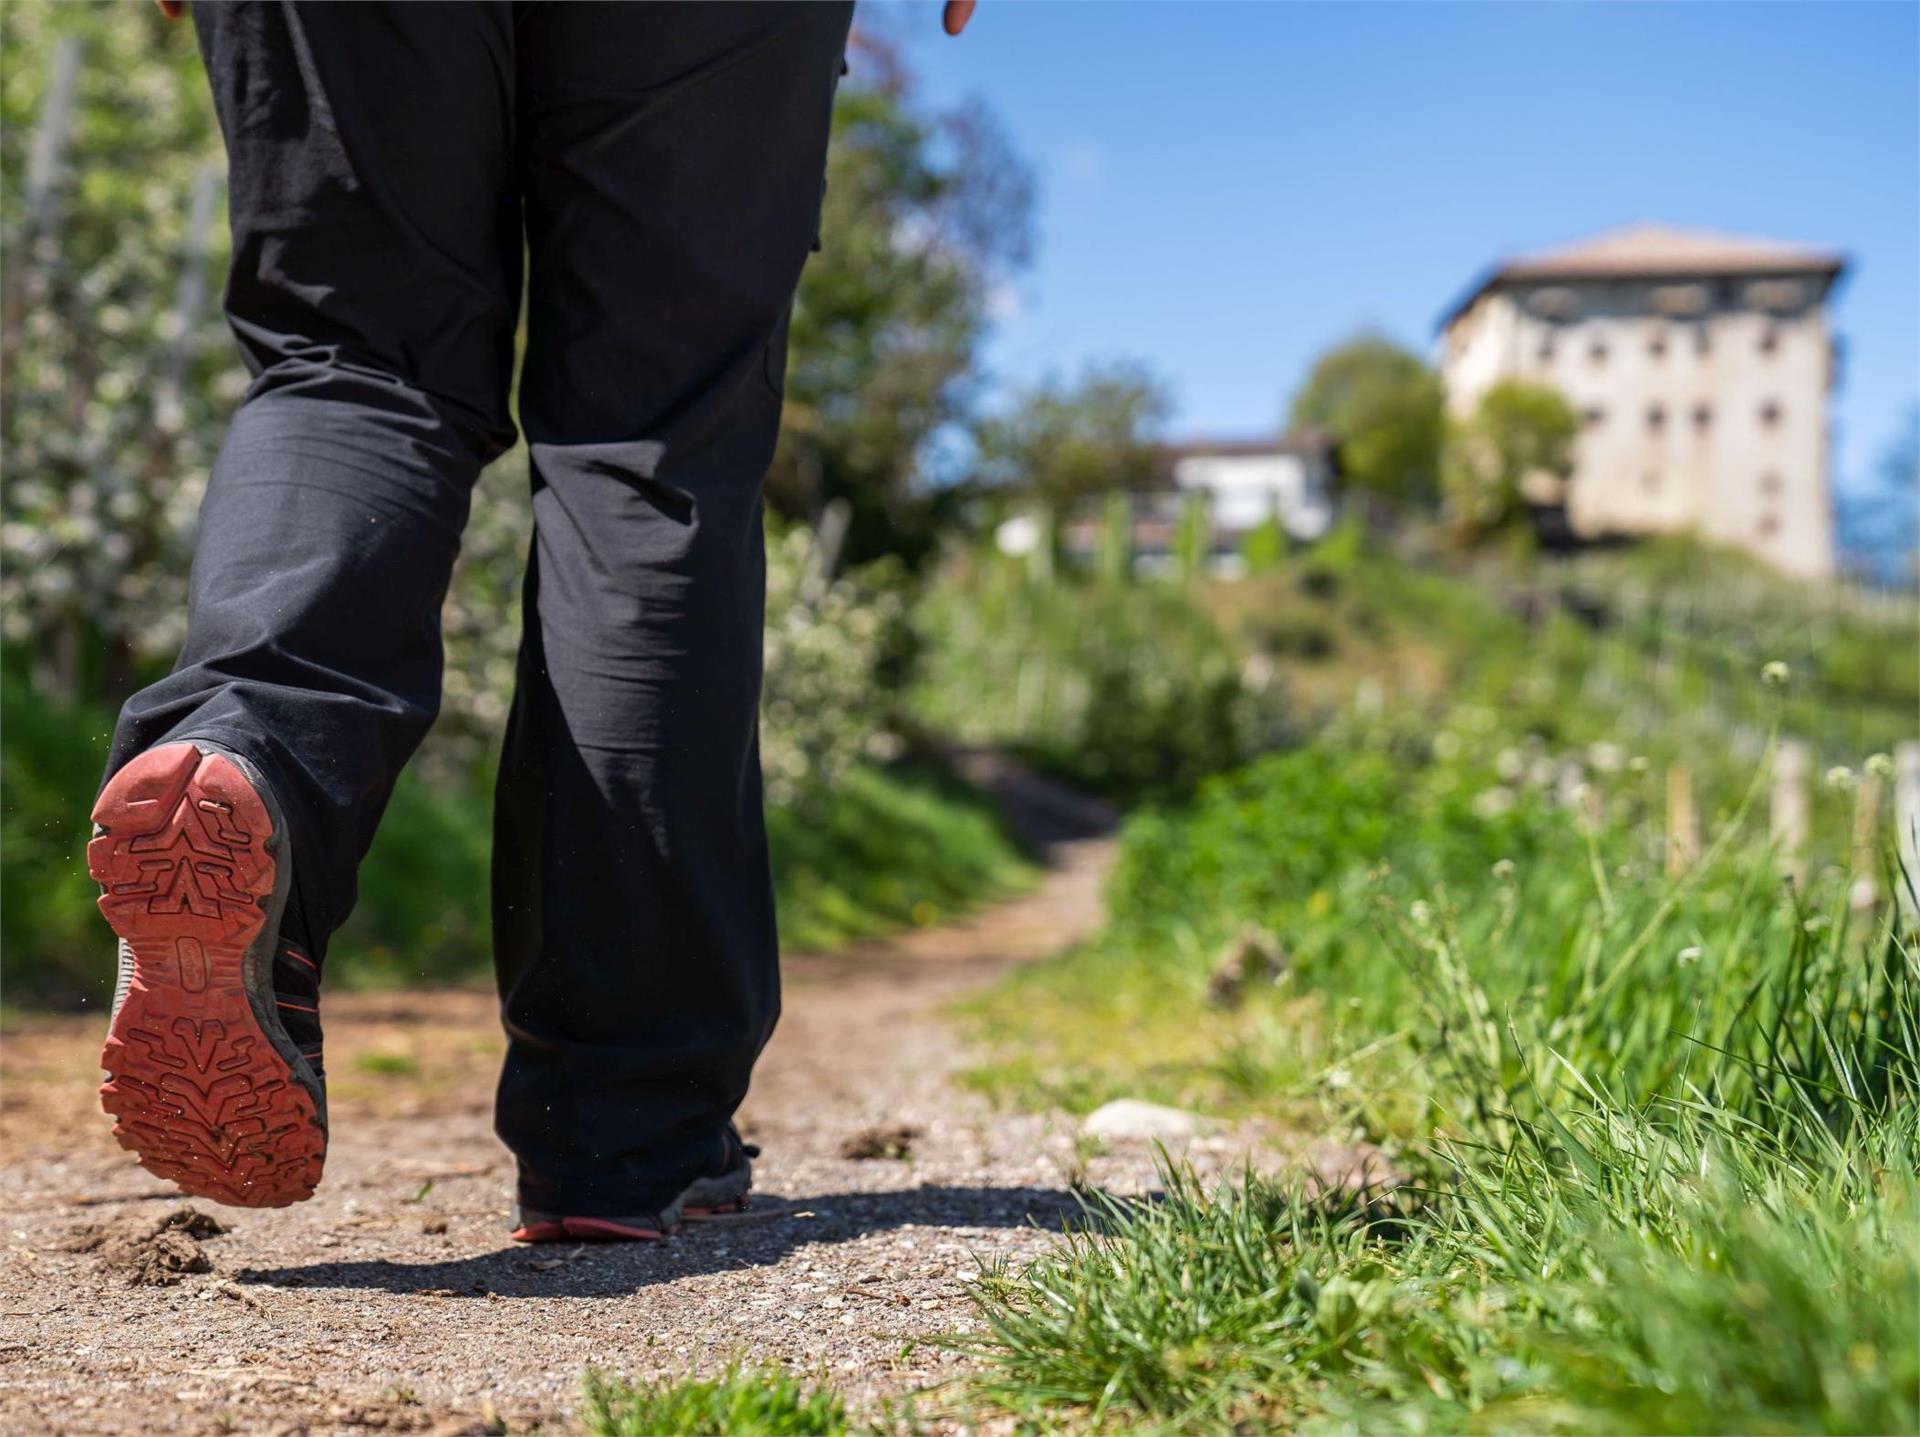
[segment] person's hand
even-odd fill
[[[185,0],[155,0],[156,6],[165,18],[171,22],[180,19],[185,10]]]
[[[943,27],[948,35],[957,36],[961,34],[971,18],[978,0],[946,0],[943,11]]]

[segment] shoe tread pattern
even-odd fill
[[[102,1107],[116,1119],[115,1136],[150,1171],[195,1196],[246,1207],[279,1207],[311,1197],[322,1173],[326,1140],[313,1097],[262,1029],[245,989],[246,951],[259,935],[275,884],[275,858],[267,849],[273,828],[266,805],[236,765],[222,755],[175,743],[152,750],[131,761],[108,785],[92,813],[98,832],[88,847],[89,872],[102,888],[99,908],[132,954],[132,975],[103,1050]]]

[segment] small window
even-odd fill
[[[1537,351],[1537,361],[1543,365],[1549,364],[1554,358],[1556,347],[1555,337],[1550,331],[1540,339]]]
[[[1664,406],[1660,404],[1654,404],[1647,410],[1647,424],[1650,431],[1656,434],[1664,433],[1667,416]]]
[[[1604,363],[1608,356],[1608,347],[1606,341],[1602,338],[1596,338],[1591,341],[1588,352],[1590,361],[1596,365]]]
[[[1667,352],[1668,342],[1665,330],[1661,329],[1654,332],[1648,343],[1648,350],[1649,356],[1655,359],[1663,359]]]
[[[1760,538],[1770,540],[1778,534],[1780,527],[1778,515],[1768,510],[1760,516],[1757,526],[1757,531]]]
[[[1710,330],[1707,323],[1703,322],[1695,329],[1695,351],[1700,356],[1706,356],[1711,353],[1712,343]]]
[[[1645,493],[1653,496],[1659,492],[1661,485],[1660,475],[1654,471],[1647,471],[1642,478],[1642,486]]]
[[[1760,352],[1765,355],[1771,355],[1776,352],[1779,344],[1779,334],[1780,328],[1777,323],[1769,321],[1762,328],[1758,346]]]
[[[1711,405],[1704,403],[1699,403],[1694,406],[1691,417],[1694,428],[1698,431],[1705,431],[1710,428],[1712,419]]]
[[[1762,404],[1759,413],[1759,418],[1762,426],[1770,429],[1778,426],[1782,417],[1781,405],[1775,400],[1768,400]]]
[[[1603,422],[1605,415],[1604,409],[1596,405],[1590,405],[1583,410],[1582,417],[1584,424],[1588,427],[1594,427]]]
[[[1760,491],[1769,497],[1776,496],[1781,492],[1783,485],[1781,477],[1777,471],[1769,471],[1762,476],[1760,483]]]

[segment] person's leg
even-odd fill
[[[255,1086],[286,1082],[259,1039],[281,1048],[279,1025],[319,1032],[308,1002],[275,997],[256,947],[276,944],[281,902],[293,942],[286,983],[316,982],[320,948],[354,903],[355,874],[397,776],[436,714],[441,678],[440,611],[477,471],[515,437],[506,411],[522,251],[514,176],[513,13],[511,5],[227,4],[192,8],[229,156],[233,255],[226,310],[253,382],[232,423],[206,489],[192,574],[188,636],[174,672],[128,700],[115,731],[95,858],[109,916],[131,952],[130,982],[144,1012],[117,1012],[107,1057],[124,1139],[149,1158],[189,1126],[228,1133],[209,1072],[243,1072]],[[216,1051],[180,1053],[212,1032],[195,1023],[240,963],[259,1031],[225,1012]],[[284,817],[273,819],[244,800],[259,787]],[[319,1102],[317,1073],[291,1071]]]
[[[761,486],[777,434],[783,323],[816,229],[832,101],[850,5],[532,6],[520,24],[519,83],[531,277],[520,417],[533,455],[536,531],[520,677],[497,798],[494,937],[510,1049],[500,1089],[497,1128],[518,1159],[524,1207],[582,1218],[661,1213],[710,1166],[778,1011],[777,949],[756,745],[764,579]]]

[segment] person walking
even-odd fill
[[[496,791],[491,911],[507,1048],[495,1127],[518,1161],[516,1239],[649,1239],[747,1200],[753,1155],[731,1123],[780,1008],[776,934],[757,748],[764,575],[761,488],[778,432],[789,308],[818,224],[834,92],[852,3],[197,3],[192,14],[229,157],[232,263],[224,307],[252,379],[213,467],[201,513],[185,643],[173,673],[130,698],[119,716],[87,858],[121,954],[101,1090],[120,1142],[188,1194],[266,1208],[312,1196],[328,1143],[318,988],[327,940],[354,905],[356,874],[398,775],[436,717],[442,676],[440,614],[477,474],[516,441],[508,404],[524,276],[526,337],[517,409],[531,457],[533,524],[517,681]],[[944,23],[958,35],[973,5],[955,0]]]

